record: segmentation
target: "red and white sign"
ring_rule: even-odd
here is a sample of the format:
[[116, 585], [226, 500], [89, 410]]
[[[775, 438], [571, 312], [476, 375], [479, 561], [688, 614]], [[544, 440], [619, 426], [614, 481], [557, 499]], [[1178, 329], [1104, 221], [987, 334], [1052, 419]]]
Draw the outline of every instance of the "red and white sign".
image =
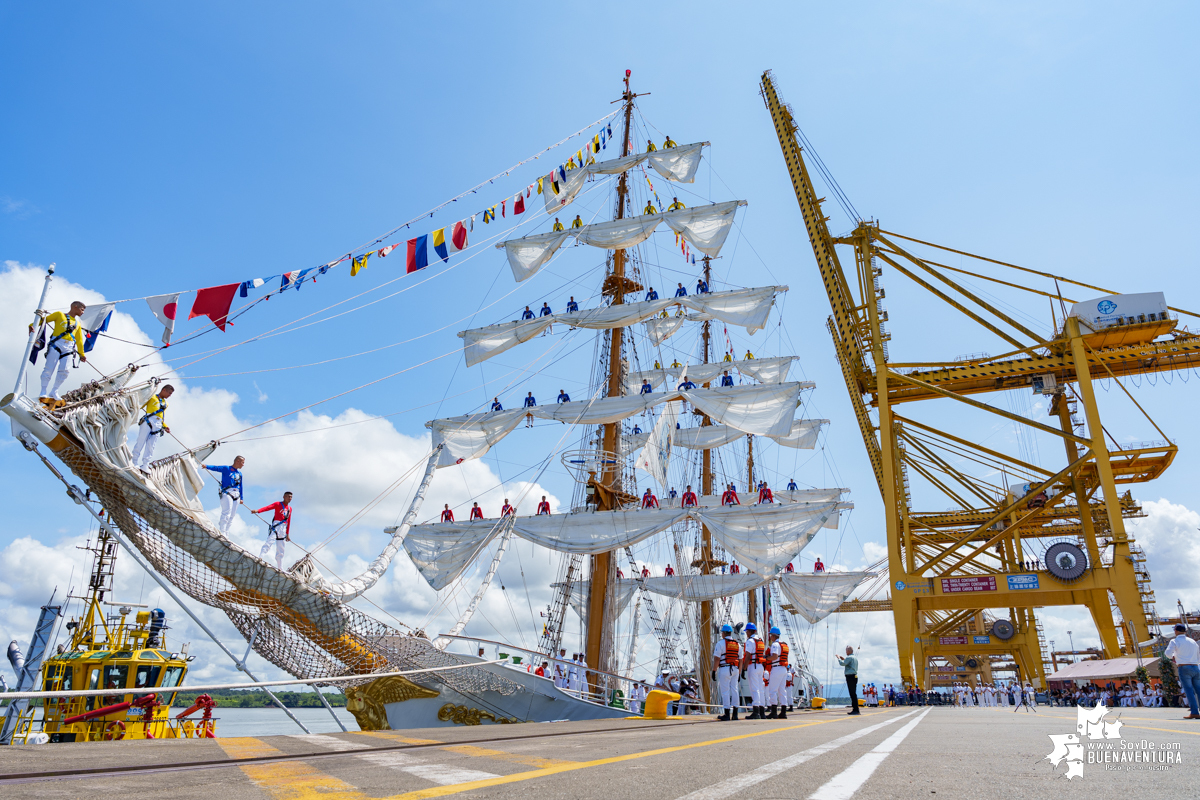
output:
[[943, 594], [990, 591], [996, 591], [997, 585], [995, 576], [972, 576], [968, 577], [941, 578], [941, 590]]

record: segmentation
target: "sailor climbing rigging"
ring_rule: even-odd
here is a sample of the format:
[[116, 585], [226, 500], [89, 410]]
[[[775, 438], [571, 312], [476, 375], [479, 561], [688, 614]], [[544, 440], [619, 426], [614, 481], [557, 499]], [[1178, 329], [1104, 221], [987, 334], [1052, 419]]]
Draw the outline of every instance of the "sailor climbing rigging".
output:
[[146, 412], [139, 421], [138, 438], [132, 453], [132, 463], [143, 472], [148, 472], [148, 467], [153, 458], [156, 443], [159, 437], [171, 431], [165, 424], [165, 412], [167, 408], [167, 400], [173, 395], [174, 387], [168, 383], [141, 407]]

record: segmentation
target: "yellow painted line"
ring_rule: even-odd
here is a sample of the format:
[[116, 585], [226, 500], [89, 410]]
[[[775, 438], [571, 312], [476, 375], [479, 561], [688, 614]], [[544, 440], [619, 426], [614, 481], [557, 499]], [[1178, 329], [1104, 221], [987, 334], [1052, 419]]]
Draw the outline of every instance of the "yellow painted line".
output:
[[390, 731], [360, 731], [354, 732], [356, 735], [367, 736], [409, 744], [441, 744], [441, 740], [414, 738]]
[[414, 791], [391, 796], [386, 800], [422, 800], [426, 798], [443, 797], [466, 791], [519, 782], [592, 767], [600, 766], [742, 740], [844, 720], [836, 718], [795, 725], [690, 744], [657, 749], [591, 761], [560, 764], [555, 766], [493, 778]]
[[215, 740], [231, 759], [238, 760], [278, 755], [282, 752], [260, 739], [252, 737], [220, 737]]
[[541, 768], [578, 764], [578, 761], [548, 758], [538, 756], [517, 754], [504, 751], [477, 747], [468, 745], [442, 747], [440, 749], [474, 757], [481, 757]]
[[283, 763], [256, 765], [245, 765], [240, 768], [262, 789], [275, 800], [319, 800], [336, 796], [339, 800], [371, 800], [355, 787], [340, 779], [322, 772], [303, 762], [287, 762]]

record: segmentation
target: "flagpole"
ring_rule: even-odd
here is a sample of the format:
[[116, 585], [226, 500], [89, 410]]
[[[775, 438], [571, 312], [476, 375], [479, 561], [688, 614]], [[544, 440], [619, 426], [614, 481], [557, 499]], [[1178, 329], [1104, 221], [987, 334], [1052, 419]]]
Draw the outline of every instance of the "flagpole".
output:
[[[38, 331], [38, 326], [34, 326], [30, 333], [24, 353], [20, 363], [18, 373], [12, 394], [17, 395], [23, 394], [22, 385], [25, 373]], [[41, 296], [35, 310], [43, 311], [55, 268], [55, 263], [51, 263], [48, 268]]]

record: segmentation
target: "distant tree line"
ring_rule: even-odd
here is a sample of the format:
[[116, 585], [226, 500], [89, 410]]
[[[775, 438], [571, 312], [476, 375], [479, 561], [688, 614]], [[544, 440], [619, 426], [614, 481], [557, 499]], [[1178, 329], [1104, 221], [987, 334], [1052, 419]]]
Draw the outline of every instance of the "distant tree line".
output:
[[[274, 703], [265, 691], [257, 689], [226, 690], [207, 692], [192, 692], [180, 691], [175, 702], [175, 707], [185, 708], [191, 705], [199, 694], [209, 694], [216, 702], [218, 708], [255, 708], [274, 707]], [[288, 708], [313, 708], [322, 707], [321, 702], [314, 691], [274, 691], [275, 696]], [[325, 698], [332, 707], [344, 707], [346, 702], [345, 695], [341, 693], [324, 693]]]

